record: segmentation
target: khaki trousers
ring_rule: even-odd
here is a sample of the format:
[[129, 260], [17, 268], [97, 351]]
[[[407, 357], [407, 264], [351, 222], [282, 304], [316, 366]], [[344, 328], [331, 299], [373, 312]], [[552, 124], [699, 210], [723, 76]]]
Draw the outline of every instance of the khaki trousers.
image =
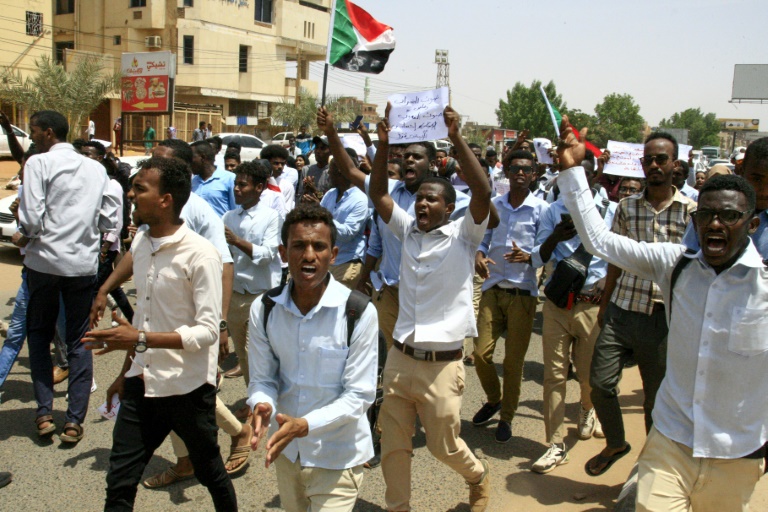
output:
[[691, 449], [668, 438], [652, 427], [638, 461], [638, 478], [636, 511], [641, 512], [722, 512], [747, 511], [754, 489], [764, 470], [765, 459], [718, 459], [693, 457]]
[[240, 293], [233, 290], [228, 315], [229, 334], [233, 341], [235, 350], [243, 375], [244, 380], [247, 388], [249, 381], [248, 338], [248, 327], [250, 316], [250, 309], [253, 302], [259, 294]]
[[393, 511], [410, 511], [412, 437], [415, 432], [415, 422], [417, 414], [425, 431], [427, 447], [433, 456], [461, 475], [467, 482], [478, 482], [484, 473], [484, 467], [459, 436], [461, 426], [460, 411], [465, 381], [463, 361], [436, 362], [418, 361], [393, 348], [389, 350], [383, 374], [384, 399], [380, 413], [382, 436], [382, 469], [386, 485], [385, 500], [387, 509]]
[[354, 507], [363, 478], [363, 465], [341, 470], [336, 470], [314, 467], [302, 467], [299, 458], [293, 463], [284, 455], [280, 455], [275, 462], [278, 487], [282, 508], [288, 512], [351, 512]]
[[[242, 425], [221, 400], [217, 396], [216, 401], [215, 415], [217, 426], [230, 436], [233, 437], [239, 435], [242, 430]], [[170, 435], [173, 449], [177, 458], [188, 457], [189, 453], [184, 443], [178, 435], [172, 430]]]
[[363, 263], [350, 261], [342, 264], [331, 266], [330, 271], [334, 278], [342, 284], [350, 289], [354, 290], [356, 287], [361, 276], [362, 264]]
[[386, 285], [384, 285], [381, 291], [376, 292], [375, 299], [373, 302], [376, 308], [378, 317], [379, 328], [386, 338], [387, 351], [393, 346], [393, 333], [399, 312], [399, 288]]
[[[475, 320], [477, 321], [482, 294], [482, 286], [485, 280], [479, 274], [475, 273], [473, 277], [473, 304]], [[467, 353], [474, 352], [474, 346], [477, 340], [478, 339], [469, 337], [464, 340], [464, 347], [465, 354]]]
[[586, 302], [577, 302], [570, 311], [556, 306], [550, 301], [546, 301], [543, 307], [543, 331], [542, 335], [544, 372], [543, 395], [543, 411], [547, 443], [562, 443], [565, 402], [566, 385], [571, 351], [573, 354], [573, 360], [578, 373], [581, 391], [580, 404], [587, 410], [592, 409], [589, 379], [593, 349], [600, 330], [597, 321], [599, 305]]
[[[502, 421], [511, 422], [518, 406], [520, 396], [524, 362], [529, 345], [537, 303], [537, 297], [511, 295], [497, 288], [492, 288], [485, 291], [482, 296], [477, 324], [478, 334], [475, 344], [475, 365], [478, 376], [489, 403], [495, 404], [501, 401], [502, 405], [500, 417]], [[506, 327], [507, 333], [504, 346], [505, 354], [503, 362], [503, 395], [493, 358], [497, 341]]]

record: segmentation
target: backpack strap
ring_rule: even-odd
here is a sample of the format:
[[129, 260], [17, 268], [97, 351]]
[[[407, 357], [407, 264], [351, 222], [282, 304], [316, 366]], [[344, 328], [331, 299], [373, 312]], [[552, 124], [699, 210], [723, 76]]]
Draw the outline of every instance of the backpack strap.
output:
[[274, 297], [279, 296], [283, 291], [285, 284], [283, 284], [268, 291], [263, 294], [261, 300], [264, 306], [263, 316], [262, 321], [264, 330], [266, 331], [268, 319], [271, 312], [275, 305]]
[[349, 347], [351, 343], [352, 334], [357, 321], [363, 313], [367, 306], [371, 301], [371, 297], [363, 293], [356, 290], [352, 290], [347, 300], [346, 306], [347, 328], [347, 346]]
[[689, 256], [695, 255], [697, 251], [687, 248], [684, 253], [677, 262], [672, 272], [670, 280], [669, 317], [671, 321], [672, 308], [672, 304], [675, 285], [682, 271], [689, 265], [692, 260]]

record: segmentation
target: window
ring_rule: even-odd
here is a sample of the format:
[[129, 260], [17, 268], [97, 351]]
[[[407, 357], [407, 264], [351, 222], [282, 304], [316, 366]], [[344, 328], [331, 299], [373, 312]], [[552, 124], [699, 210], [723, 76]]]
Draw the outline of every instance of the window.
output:
[[74, 13], [74, 8], [75, 0], [56, 0], [56, 14], [67, 14]]
[[239, 73], [248, 73], [248, 60], [249, 48], [248, 46], [240, 45], [239, 48]]
[[74, 49], [75, 45], [74, 46], [74, 41], [66, 41], [64, 42], [55, 42], [55, 52], [56, 62], [62, 63], [64, 59], [64, 49]]
[[272, 23], [272, 0], [255, 0], [255, 21], [266, 23]]
[[26, 34], [32, 36], [38, 36], [42, 35], [43, 31], [43, 17], [42, 13], [26, 11]]
[[130, 0], [130, 8], [146, 7], [146, 0]]
[[194, 7], [194, 1], [192, 0], [184, 0], [183, 2], [183, 6], [186, 7]]
[[185, 35], [183, 38], [183, 64], [194, 64], [194, 36]]
[[113, 45], [121, 45], [121, 36], [119, 35], [115, 35], [117, 36], [113, 36]]

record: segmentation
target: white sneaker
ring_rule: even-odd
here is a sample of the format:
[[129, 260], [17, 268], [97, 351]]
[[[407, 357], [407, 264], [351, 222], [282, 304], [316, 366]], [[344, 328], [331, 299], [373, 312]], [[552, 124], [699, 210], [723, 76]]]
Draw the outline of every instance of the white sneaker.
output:
[[97, 390], [98, 387], [96, 382], [94, 377], [92, 380], [92, 384], [90, 392], [93, 393]]
[[532, 471], [543, 474], [550, 472], [558, 466], [569, 462], [569, 458], [568, 453], [565, 449], [564, 445], [558, 445], [553, 443], [544, 455], [535, 462], [532, 466]]
[[580, 440], [586, 440], [591, 438], [595, 430], [597, 421], [595, 414], [594, 408], [587, 410], [582, 407], [580, 409], [578, 425], [578, 432]]
[[603, 431], [602, 426], [599, 420], [595, 414], [595, 428], [593, 434], [594, 438], [605, 438], [605, 435]]

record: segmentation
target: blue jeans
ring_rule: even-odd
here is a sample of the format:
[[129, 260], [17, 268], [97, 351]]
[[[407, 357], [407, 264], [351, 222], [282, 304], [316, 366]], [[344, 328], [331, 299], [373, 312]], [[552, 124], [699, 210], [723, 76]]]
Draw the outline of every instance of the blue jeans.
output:
[[87, 413], [93, 370], [93, 361], [91, 352], [85, 349], [81, 341], [89, 325], [89, 314], [93, 299], [96, 276], [60, 276], [38, 272], [27, 268], [29, 295], [27, 314], [27, 326], [29, 341], [29, 354], [34, 393], [37, 404], [37, 417], [50, 414], [53, 406], [53, 386], [52, 363], [50, 355], [50, 345], [53, 338], [59, 311], [60, 300], [63, 300], [65, 313], [67, 356], [70, 371], [68, 385], [69, 402], [65, 418], [66, 423], [82, 424]]
[[28, 298], [27, 269], [23, 268], [21, 274], [22, 280], [21, 285], [16, 295], [14, 307], [9, 326], [6, 339], [0, 352], [0, 388], [2, 387], [22, 347], [27, 335], [26, 317]]

